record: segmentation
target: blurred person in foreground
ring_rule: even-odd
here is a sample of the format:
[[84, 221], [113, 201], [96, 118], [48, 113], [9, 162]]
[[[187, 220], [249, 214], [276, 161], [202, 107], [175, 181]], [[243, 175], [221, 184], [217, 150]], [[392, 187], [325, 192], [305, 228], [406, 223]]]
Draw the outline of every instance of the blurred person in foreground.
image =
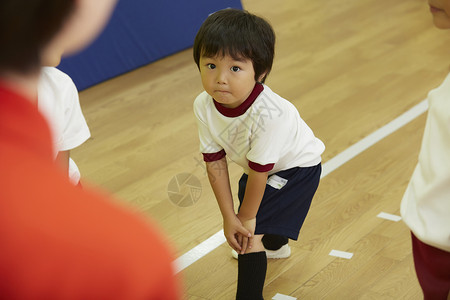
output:
[[143, 217], [120, 206], [109, 197], [101, 193], [75, 187], [59, 169], [54, 161], [51, 137], [49, 126], [37, 107], [37, 87], [42, 61], [62, 49], [67, 53], [72, 53], [83, 48], [100, 32], [114, 8], [115, 0], [1, 0], [0, 5], [0, 39], [2, 43], [0, 51], [0, 294], [2, 299], [155, 299], [179, 299], [179, 291], [172, 265], [173, 258], [164, 238], [156, 227]]

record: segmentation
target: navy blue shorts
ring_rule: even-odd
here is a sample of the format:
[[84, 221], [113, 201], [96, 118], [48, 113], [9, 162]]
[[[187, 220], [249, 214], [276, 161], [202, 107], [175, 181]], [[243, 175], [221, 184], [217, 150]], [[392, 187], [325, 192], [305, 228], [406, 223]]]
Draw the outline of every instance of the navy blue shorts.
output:
[[[298, 167], [278, 172], [276, 175], [289, 181], [279, 190], [267, 184], [256, 218], [256, 225], [255, 234], [274, 234], [284, 236], [296, 241], [310, 207], [311, 202], [319, 184], [321, 169], [321, 164], [316, 166], [303, 168]], [[243, 200], [248, 177], [249, 176], [244, 173], [239, 181], [239, 188], [238, 195], [241, 205]]]

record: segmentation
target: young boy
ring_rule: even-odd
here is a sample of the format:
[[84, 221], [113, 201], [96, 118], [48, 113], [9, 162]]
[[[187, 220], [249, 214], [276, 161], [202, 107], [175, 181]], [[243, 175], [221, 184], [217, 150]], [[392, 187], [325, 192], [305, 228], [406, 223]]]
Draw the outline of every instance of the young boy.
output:
[[0, 294], [2, 299], [40, 299], [55, 300], [84, 299], [135, 300], [150, 299], [173, 300], [180, 299], [178, 283], [174, 276], [173, 259], [166, 241], [157, 228], [145, 218], [119, 205], [103, 192], [77, 188], [70, 184], [64, 174], [55, 166], [49, 125], [37, 108], [37, 84], [44, 56], [51, 55], [60, 47], [70, 54], [84, 47], [99, 33], [113, 9], [115, 0], [92, 1], [88, 0], [1, 0], [0, 6], [0, 88]]
[[[401, 214], [404, 221], [411, 230], [412, 242], [412, 247], [416, 273], [424, 295], [424, 299], [450, 299], [450, 98], [450, 73], [440, 87], [430, 92], [428, 96], [429, 109], [418, 162], [401, 203]], [[450, 29], [450, 0], [430, 0], [429, 2], [434, 24], [438, 29]]]
[[[273, 92], [264, 82], [272, 67], [274, 53], [275, 35], [270, 25], [263, 19], [244, 11], [233, 9], [225, 9], [210, 15], [198, 31], [194, 44], [194, 59], [200, 71], [204, 91], [194, 101], [194, 111], [197, 118], [201, 149], [206, 163], [209, 179], [223, 217], [224, 233], [228, 243], [238, 254], [238, 279], [236, 299], [262, 299], [267, 263], [265, 248], [285, 252], [280, 256], [289, 257], [288, 237], [296, 241], [319, 182], [321, 170], [321, 155], [325, 147], [301, 118], [294, 105]], [[239, 182], [240, 211], [235, 214], [228, 173], [226, 156], [245, 170]]]

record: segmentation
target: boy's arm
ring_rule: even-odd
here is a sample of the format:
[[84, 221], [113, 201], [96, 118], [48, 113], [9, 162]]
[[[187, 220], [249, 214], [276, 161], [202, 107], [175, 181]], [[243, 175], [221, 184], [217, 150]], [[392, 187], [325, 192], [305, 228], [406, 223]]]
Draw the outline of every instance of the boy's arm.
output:
[[246, 186], [244, 199], [240, 208], [239, 214], [238, 215], [242, 222], [244, 221], [256, 218], [256, 215], [258, 211], [265, 189], [268, 176], [268, 172], [258, 172], [254, 170], [250, 169]]
[[[246, 186], [244, 198], [237, 216], [245, 228], [251, 232], [253, 237], [256, 225], [256, 216], [264, 194], [267, 180], [268, 176], [268, 172], [258, 172], [250, 169]], [[253, 238], [249, 238], [247, 242], [247, 238], [243, 237], [243, 246], [248, 245], [249, 248], [252, 248], [253, 244]], [[245, 246], [241, 251], [245, 252]]]
[[244, 227], [242, 225], [235, 213], [229, 180], [228, 167], [225, 156], [221, 159], [216, 161], [206, 163], [206, 166], [209, 180], [217, 201], [223, 218], [224, 234], [230, 246], [237, 251], [241, 251], [241, 245], [237, 238], [238, 234], [249, 237], [251, 236], [249, 231]]

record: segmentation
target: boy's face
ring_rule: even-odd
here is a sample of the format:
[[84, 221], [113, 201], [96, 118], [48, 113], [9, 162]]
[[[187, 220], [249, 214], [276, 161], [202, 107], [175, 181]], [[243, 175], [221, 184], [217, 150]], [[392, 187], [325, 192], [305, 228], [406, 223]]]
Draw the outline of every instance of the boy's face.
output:
[[432, 14], [435, 26], [441, 29], [450, 29], [450, 0], [429, 0], [430, 10]]
[[245, 101], [252, 91], [255, 85], [255, 74], [252, 61], [247, 59], [236, 60], [230, 56], [226, 55], [225, 56], [207, 57], [202, 56], [199, 63], [202, 82], [205, 91], [210, 95], [218, 102], [224, 106], [229, 108], [233, 108], [237, 107]]

